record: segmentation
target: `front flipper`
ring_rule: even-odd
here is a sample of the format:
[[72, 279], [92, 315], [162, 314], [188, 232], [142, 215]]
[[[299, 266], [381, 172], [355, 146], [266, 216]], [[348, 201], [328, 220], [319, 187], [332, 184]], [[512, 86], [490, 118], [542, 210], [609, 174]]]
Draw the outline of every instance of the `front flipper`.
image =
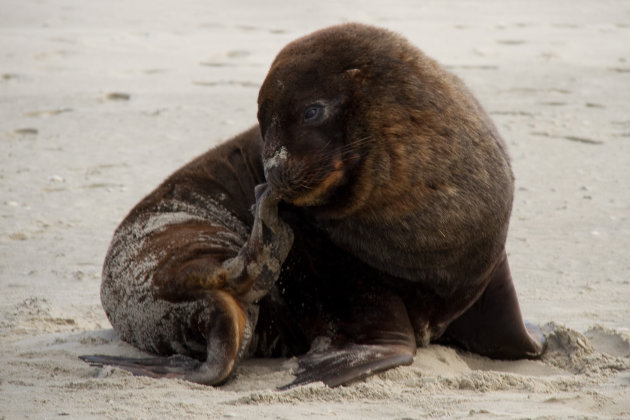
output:
[[320, 381], [330, 387], [334, 387], [401, 365], [408, 365], [412, 363], [415, 349], [405, 345], [375, 345], [351, 343], [341, 348], [331, 347], [322, 351], [310, 352], [298, 359], [299, 369], [295, 374], [297, 378], [292, 382], [278, 389], [283, 390], [297, 386]]
[[547, 342], [539, 327], [523, 321], [515, 289], [513, 283], [506, 255], [504, 254], [501, 261], [497, 266], [484, 293], [470, 308], [448, 326], [441, 340], [448, 343], [454, 343], [461, 346], [470, 351], [494, 358], [506, 359], [535, 358], [540, 356], [546, 348]]
[[332, 388], [397, 366], [411, 364], [416, 351], [416, 344], [412, 328], [405, 305], [399, 296], [388, 290], [374, 287], [366, 287], [367, 291], [358, 286], [353, 295], [343, 302], [337, 302], [333, 315], [338, 316], [332, 337], [321, 337], [312, 344], [310, 352], [298, 358], [299, 368], [296, 373], [296, 380], [280, 388], [285, 389], [304, 384], [321, 381]]

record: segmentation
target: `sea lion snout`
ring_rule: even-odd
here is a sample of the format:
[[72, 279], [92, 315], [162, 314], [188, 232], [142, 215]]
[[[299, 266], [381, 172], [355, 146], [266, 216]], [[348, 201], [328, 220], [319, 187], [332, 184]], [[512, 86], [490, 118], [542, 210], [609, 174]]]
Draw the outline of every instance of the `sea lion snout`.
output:
[[290, 177], [287, 176], [287, 169], [289, 166], [289, 153], [287, 147], [279, 141], [279, 132], [276, 118], [273, 117], [268, 127], [262, 131], [262, 136], [264, 144], [262, 151], [262, 159], [265, 178], [272, 189], [286, 201], [287, 193], [291, 188]]
[[330, 192], [343, 181], [345, 174], [344, 167], [341, 157], [334, 153], [324, 159], [319, 156], [310, 155], [300, 156], [295, 156], [290, 153], [286, 146], [279, 146], [263, 158], [263, 166], [266, 180], [272, 189], [285, 201], [298, 206], [311, 206], [321, 204]]
[[263, 158], [263, 163], [266, 179], [274, 172], [279, 172], [286, 163], [288, 159], [288, 152], [286, 146], [279, 146], [274, 148], [269, 154]]
[[291, 190], [291, 178], [288, 173], [287, 168], [290, 168], [289, 159], [289, 154], [286, 146], [277, 145], [265, 146], [263, 154], [263, 165], [265, 177], [271, 188], [285, 200], [288, 198], [288, 194]]
[[[346, 176], [346, 167], [339, 147], [313, 147], [309, 142], [304, 142], [307, 146], [295, 147], [296, 141], [277, 141], [278, 137], [271, 135], [265, 142], [262, 155], [265, 178], [272, 190], [286, 202], [299, 206], [313, 206], [323, 204], [328, 196], [339, 186], [344, 183]], [[328, 142], [328, 146], [333, 142]]]
[[273, 116], [266, 125], [261, 121], [261, 130], [264, 140], [262, 158], [265, 177], [271, 188], [285, 201], [298, 206], [312, 206], [322, 204], [327, 196], [345, 179], [345, 167], [342, 155], [343, 151], [342, 138], [343, 127], [339, 127], [331, 122], [341, 101], [329, 101], [319, 100], [303, 107], [303, 114], [297, 122], [295, 118]]

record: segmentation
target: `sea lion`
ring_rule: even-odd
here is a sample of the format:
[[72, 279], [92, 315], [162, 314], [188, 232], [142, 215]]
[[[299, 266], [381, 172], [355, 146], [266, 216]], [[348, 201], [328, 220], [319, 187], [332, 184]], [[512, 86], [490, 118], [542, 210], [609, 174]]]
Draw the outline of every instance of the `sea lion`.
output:
[[275, 58], [259, 92], [258, 125], [181, 168], [131, 211], [116, 232], [103, 269], [102, 302], [111, 323], [125, 341], [164, 357], [145, 359], [87, 356], [83, 359], [94, 364], [112, 364], [143, 375], [173, 377], [215, 385], [227, 379], [241, 357], [298, 355], [299, 368], [292, 386], [320, 380], [333, 387], [390, 367], [411, 363], [417, 347], [436, 341], [456, 344], [476, 353], [499, 358], [537, 357], [544, 351], [546, 340], [538, 327], [523, 322], [504, 249], [513, 199], [513, 177], [505, 145], [490, 119], [462, 82], [400, 36], [386, 30], [359, 24], [347, 24], [323, 29], [288, 44]]

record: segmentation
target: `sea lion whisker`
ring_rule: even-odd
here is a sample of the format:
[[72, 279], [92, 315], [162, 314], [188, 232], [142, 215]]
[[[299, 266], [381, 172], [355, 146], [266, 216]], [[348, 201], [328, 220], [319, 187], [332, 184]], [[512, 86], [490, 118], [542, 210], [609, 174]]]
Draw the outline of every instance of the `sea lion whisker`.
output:
[[372, 136], [368, 136], [363, 138], [358, 139], [339, 148], [337, 150], [325, 151], [325, 153], [315, 153], [315, 159], [316, 163], [328, 161], [333, 157], [340, 154], [342, 161], [347, 161], [350, 157], [346, 156], [348, 153], [358, 149], [365, 144], [372, 140]]
[[342, 154], [346, 154], [360, 149], [372, 141], [372, 137], [369, 137], [362, 139], [346, 145], [340, 148], [339, 150]]
[[356, 139], [346, 145], [351, 145], [361, 143], [365, 143], [365, 142], [373, 140], [373, 136], [367, 136], [363, 137]]
[[[340, 152], [343, 153], [349, 151], [355, 150], [365, 144], [372, 140], [372, 136], [368, 136], [361, 138], [357, 139], [340, 147], [336, 150], [328, 151], [324, 154], [319, 154], [325, 157], [329, 157]], [[332, 141], [328, 141], [325, 146], [319, 149], [318, 152], [324, 150], [326, 146], [328, 146]]]
[[325, 151], [328, 146], [332, 143], [332, 139], [329, 139], [323, 146], [318, 149], [317, 153], [324, 151]]
[[352, 150], [356, 148], [364, 145], [372, 140], [372, 136], [366, 136], [368, 137], [361, 138], [353, 141], [341, 147], [340, 150]]

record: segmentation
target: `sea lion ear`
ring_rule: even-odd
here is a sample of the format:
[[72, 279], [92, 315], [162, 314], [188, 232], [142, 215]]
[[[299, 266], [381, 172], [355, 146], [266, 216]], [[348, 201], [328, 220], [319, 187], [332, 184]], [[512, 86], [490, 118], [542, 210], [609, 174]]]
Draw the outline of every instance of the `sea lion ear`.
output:
[[354, 68], [350, 69], [348, 69], [344, 71], [344, 75], [350, 79], [354, 79], [358, 77], [361, 72], [360, 69]]

